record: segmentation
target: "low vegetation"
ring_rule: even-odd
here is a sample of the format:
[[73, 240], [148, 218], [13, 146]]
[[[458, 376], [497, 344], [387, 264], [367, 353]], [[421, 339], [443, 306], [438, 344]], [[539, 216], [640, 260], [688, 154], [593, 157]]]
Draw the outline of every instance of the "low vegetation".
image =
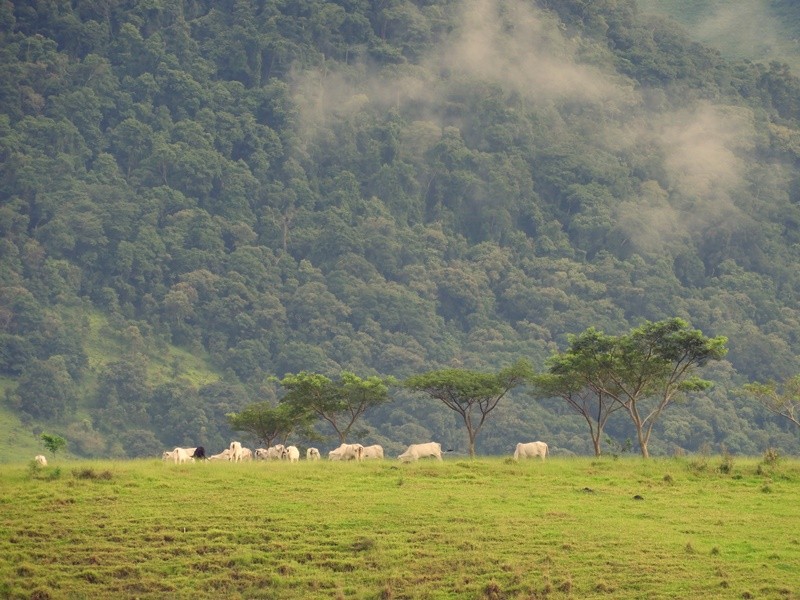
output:
[[773, 455], [757, 458], [704, 455], [650, 460], [570, 458], [518, 462], [505, 457], [401, 464], [394, 460], [366, 463], [199, 463], [177, 466], [152, 460], [71, 462], [39, 469], [22, 464], [0, 466], [0, 597], [7, 598], [407, 598], [796, 598], [800, 584], [800, 534], [790, 525], [800, 522], [800, 462]]

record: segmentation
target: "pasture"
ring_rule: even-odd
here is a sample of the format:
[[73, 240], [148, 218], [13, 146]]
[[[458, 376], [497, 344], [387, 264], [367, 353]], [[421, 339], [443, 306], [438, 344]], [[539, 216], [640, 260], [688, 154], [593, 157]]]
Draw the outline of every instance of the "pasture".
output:
[[639, 459], [556, 458], [515, 462], [500, 457], [405, 464], [390, 459], [363, 463], [325, 462], [290, 464], [283, 462], [165, 464], [158, 460], [122, 461], [51, 461], [46, 469], [27, 464], [0, 465], [0, 598], [163, 598], [288, 599], [599, 598], [612, 599], [703, 598], [800, 599], [800, 462], [792, 458], [769, 462], [761, 458], [704, 457]]

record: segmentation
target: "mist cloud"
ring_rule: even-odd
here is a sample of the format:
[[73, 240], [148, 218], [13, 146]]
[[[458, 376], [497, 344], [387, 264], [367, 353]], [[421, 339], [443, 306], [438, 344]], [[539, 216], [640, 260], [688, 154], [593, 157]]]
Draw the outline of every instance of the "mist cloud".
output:
[[439, 67], [494, 83], [534, 101], [570, 98], [574, 101], [606, 102], [625, 96], [619, 81], [612, 81], [613, 74], [592, 66], [579, 64], [575, 59], [578, 47], [563, 35], [558, 22], [554, 17], [517, 0], [467, 0], [462, 5], [460, 26], [433, 60]]
[[754, 147], [755, 128], [751, 111], [739, 107], [702, 104], [694, 109], [662, 116], [658, 133], [665, 156], [664, 164], [675, 190], [687, 196], [718, 197], [729, 193], [743, 182], [745, 167], [743, 154]]
[[[609, 117], [604, 124], [592, 124], [591, 131], [576, 136], [592, 152], [594, 144], [605, 143], [605, 150], [625, 157], [644, 151], [648, 157], [661, 157], [659, 182], [647, 182], [629, 198], [619, 198], [618, 225], [629, 233], [629, 238], [638, 248], [658, 249], [679, 240], [688, 233], [698, 233], [723, 216], [729, 220], [739, 214], [733, 199], [744, 184], [748, 155], [755, 143], [754, 116], [749, 109], [702, 102], [678, 111], [648, 110], [632, 81], [609, 69], [580, 63], [580, 42], [567, 37], [554, 16], [519, 0], [465, 0], [460, 7], [453, 32], [418, 65], [391, 66], [374, 72], [366, 65], [351, 65], [342, 72], [306, 72], [294, 80], [305, 133], [312, 136], [317, 126], [331, 119], [357, 118], [361, 111], [414, 107], [416, 121], [404, 132], [403, 148], [420, 155], [436, 141], [446, 123], [439, 121], [453, 80], [485, 82], [517, 95], [532, 105], [558, 106], [562, 102], [584, 102]], [[566, 116], [563, 126], [568, 129], [573, 125]]]

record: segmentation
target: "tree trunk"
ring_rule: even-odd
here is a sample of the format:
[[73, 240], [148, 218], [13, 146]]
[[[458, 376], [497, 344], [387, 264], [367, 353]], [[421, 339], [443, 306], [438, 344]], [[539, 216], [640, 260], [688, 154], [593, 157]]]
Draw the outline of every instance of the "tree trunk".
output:
[[643, 434], [642, 424], [637, 420], [635, 423], [637, 431], [637, 437], [640, 445], [641, 453], [643, 458], [649, 458], [649, 454], [647, 444], [648, 443], [646, 438]]
[[470, 427], [468, 430], [469, 448], [469, 452], [470, 458], [475, 458], [475, 439], [476, 435]]
[[644, 432], [644, 427], [636, 406], [632, 405], [628, 410], [636, 429], [637, 437], [640, 447], [641, 453], [643, 458], [649, 458], [649, 454], [647, 446], [648, 440]]

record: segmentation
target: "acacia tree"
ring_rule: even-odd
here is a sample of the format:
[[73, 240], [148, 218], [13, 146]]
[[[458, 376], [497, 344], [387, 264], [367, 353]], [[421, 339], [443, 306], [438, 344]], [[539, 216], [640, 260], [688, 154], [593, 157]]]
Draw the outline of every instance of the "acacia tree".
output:
[[610, 384], [605, 378], [604, 358], [613, 345], [614, 339], [590, 328], [578, 336], [569, 336], [571, 351], [551, 356], [547, 361], [548, 372], [534, 376], [530, 382], [533, 388], [533, 396], [540, 398], [560, 397], [575, 412], [583, 417], [589, 428], [595, 455], [600, 457], [602, 434], [606, 423], [611, 414], [624, 407], [606, 391]]
[[679, 317], [657, 322], [646, 322], [626, 335], [608, 336], [591, 328], [580, 335], [572, 337], [567, 350], [551, 358], [550, 373], [564, 378], [565, 385], [581, 382], [580, 389], [586, 389], [595, 394], [609, 398], [628, 413], [635, 427], [640, 450], [644, 459], [649, 456], [648, 445], [654, 425], [666, 407], [683, 393], [704, 391], [713, 384], [696, 376], [697, 370], [711, 360], [720, 360], [727, 353], [725, 337], [708, 338]]
[[800, 375], [796, 375], [779, 386], [776, 382], [760, 383], [752, 383], [744, 385], [742, 389], [745, 395], [756, 400], [769, 411], [790, 421], [800, 428]]
[[324, 375], [303, 371], [296, 374], [287, 374], [279, 383], [288, 391], [280, 402], [301, 413], [310, 413], [328, 423], [338, 435], [340, 443], [344, 443], [356, 422], [370, 409], [390, 401], [388, 392], [389, 386], [394, 385], [395, 381], [392, 377], [371, 376], [363, 379], [350, 372], [343, 371], [338, 380], [334, 381]]
[[442, 402], [449, 408], [460, 415], [466, 426], [470, 456], [475, 457], [475, 441], [488, 416], [497, 406], [500, 400], [511, 390], [523, 384], [533, 376], [532, 368], [526, 360], [519, 360], [515, 364], [496, 373], [482, 373], [460, 369], [447, 369], [432, 371], [407, 378], [403, 384], [405, 388], [418, 392], [422, 392]]
[[280, 439], [283, 443], [293, 431], [308, 421], [307, 416], [294, 410], [289, 405], [279, 405], [274, 407], [268, 402], [259, 402], [248, 405], [240, 413], [226, 413], [226, 418], [232, 429], [252, 435], [258, 442], [266, 447], [272, 446], [274, 441]]
[[607, 389], [623, 406], [630, 416], [635, 427], [642, 454], [646, 459], [649, 455], [648, 444], [654, 426], [664, 409], [682, 394], [707, 390], [713, 386], [712, 382], [699, 378], [696, 374], [698, 369], [712, 360], [721, 360], [727, 353], [727, 338], [723, 336], [711, 338], [704, 336], [700, 330], [692, 329], [685, 320], [677, 318], [654, 322], [646, 322], [626, 335], [619, 338], [619, 357], [610, 373], [611, 386]]

